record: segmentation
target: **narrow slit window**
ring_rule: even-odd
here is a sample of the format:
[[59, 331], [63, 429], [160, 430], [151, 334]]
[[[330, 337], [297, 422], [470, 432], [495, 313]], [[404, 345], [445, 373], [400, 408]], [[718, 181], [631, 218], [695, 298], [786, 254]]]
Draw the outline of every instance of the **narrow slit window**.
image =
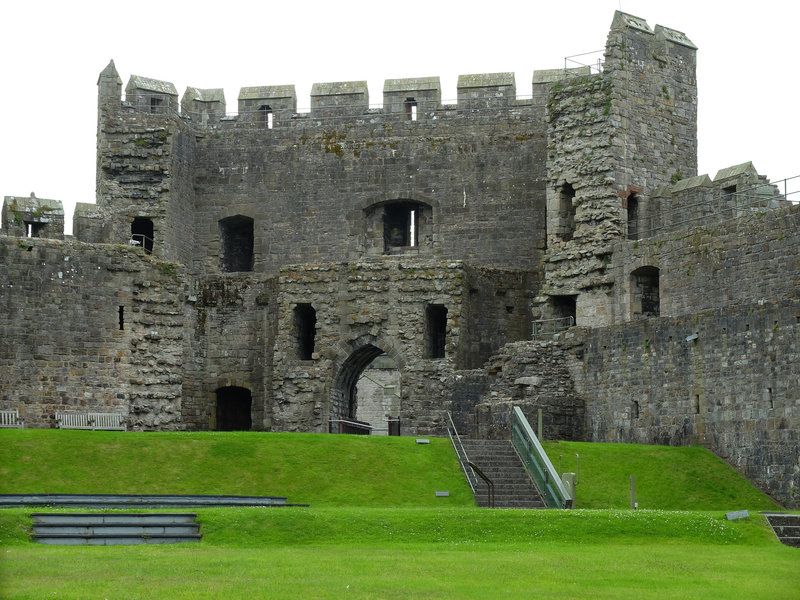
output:
[[639, 229], [638, 225], [639, 215], [639, 197], [635, 194], [631, 194], [627, 200], [627, 218], [628, 234], [627, 236], [629, 240], [639, 240]]
[[566, 242], [570, 241], [575, 232], [575, 189], [568, 183], [564, 183], [559, 191], [558, 202], [558, 207], [559, 237]]
[[316, 319], [316, 312], [311, 304], [297, 304], [294, 309], [294, 325], [297, 342], [298, 358], [302, 360], [312, 360], [315, 347]]
[[124, 330], [124, 307], [125, 306], [121, 305], [118, 308], [118, 317], [119, 329], [120, 331]]
[[445, 358], [446, 346], [447, 309], [444, 305], [432, 304], [426, 307], [425, 314], [425, 347], [424, 352], [425, 358]]

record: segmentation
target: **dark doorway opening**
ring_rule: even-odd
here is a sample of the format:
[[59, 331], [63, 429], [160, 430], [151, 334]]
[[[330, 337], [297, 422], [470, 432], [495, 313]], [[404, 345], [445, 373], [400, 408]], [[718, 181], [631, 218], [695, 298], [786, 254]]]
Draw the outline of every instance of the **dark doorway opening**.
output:
[[152, 254], [154, 243], [154, 227], [153, 222], [150, 218], [142, 217], [135, 217], [131, 224], [131, 235], [132, 243], [143, 248], [147, 254]]
[[241, 215], [236, 215], [219, 221], [220, 236], [222, 249], [221, 266], [222, 270], [228, 272], [241, 272], [253, 270], [254, 228], [254, 222], [252, 218]]
[[216, 392], [216, 431], [229, 431], [250, 430], [252, 426], [252, 419], [251, 415], [252, 401], [250, 390], [236, 386], [220, 387]]
[[568, 328], [576, 324], [577, 300], [577, 295], [555, 295], [551, 297], [553, 313], [553, 318], [564, 321], [560, 325], [560, 329]]
[[316, 318], [316, 312], [311, 304], [297, 304], [294, 309], [294, 323], [297, 342], [298, 354], [298, 358], [302, 360], [312, 360], [315, 346]]
[[432, 304], [425, 307], [425, 343], [424, 354], [425, 358], [445, 358], [447, 318], [447, 309], [444, 305]]
[[627, 222], [628, 234], [627, 236], [629, 240], [639, 240], [639, 228], [638, 224], [639, 216], [639, 200], [637, 194], [631, 194], [627, 200]]

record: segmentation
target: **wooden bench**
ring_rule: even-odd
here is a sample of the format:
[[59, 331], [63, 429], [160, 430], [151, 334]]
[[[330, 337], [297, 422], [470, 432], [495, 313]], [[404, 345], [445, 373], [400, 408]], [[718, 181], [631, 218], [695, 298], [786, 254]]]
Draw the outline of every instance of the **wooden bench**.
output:
[[87, 413], [67, 412], [60, 411], [56, 413], [57, 428], [63, 429], [113, 430], [125, 431], [127, 428], [124, 415], [113, 413], [99, 413], [91, 412]]
[[5, 409], [0, 411], [0, 428], [24, 428], [24, 421], [20, 419], [18, 409]]

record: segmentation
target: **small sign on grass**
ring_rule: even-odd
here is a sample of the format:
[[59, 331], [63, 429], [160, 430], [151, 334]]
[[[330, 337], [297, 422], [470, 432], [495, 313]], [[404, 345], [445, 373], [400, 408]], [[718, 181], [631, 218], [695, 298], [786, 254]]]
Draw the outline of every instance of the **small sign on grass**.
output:
[[726, 518], [729, 520], [733, 520], [745, 518], [749, 517], [749, 510], [741, 510], [739, 511], [730, 512], [726, 513]]

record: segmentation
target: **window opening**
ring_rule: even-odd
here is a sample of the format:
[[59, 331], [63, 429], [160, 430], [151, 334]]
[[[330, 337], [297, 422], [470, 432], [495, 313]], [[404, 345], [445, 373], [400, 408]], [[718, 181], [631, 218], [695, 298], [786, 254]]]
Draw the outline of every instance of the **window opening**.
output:
[[417, 121], [418, 111], [418, 104], [413, 97], [409, 97], [404, 101], [406, 115], [407, 119], [413, 121]]
[[142, 217], [136, 217], [131, 224], [131, 238], [132, 244], [143, 248], [146, 254], [152, 254], [154, 243], [154, 227], [153, 222], [150, 218]]
[[45, 228], [46, 224], [42, 223], [33, 222], [25, 222], [26, 232], [26, 238], [33, 238], [40, 237], [43, 232]]
[[425, 307], [425, 340], [424, 357], [433, 359], [445, 358], [447, 318], [447, 308], [442, 305], [432, 304]]
[[559, 198], [559, 206], [560, 236], [563, 241], [568, 241], [572, 240], [575, 229], [575, 210], [574, 201], [576, 193], [572, 185], [566, 182], [560, 189]]
[[631, 312], [634, 317], [658, 317], [660, 313], [659, 269], [651, 266], [646, 266], [633, 271], [631, 275]]
[[557, 320], [555, 324], [556, 331], [566, 329], [576, 324], [577, 302], [577, 295], [553, 295], [551, 299], [553, 318]]
[[736, 185], [732, 186], [726, 187], [722, 190], [724, 201], [732, 201], [737, 191]]
[[700, 414], [700, 395], [695, 395], [694, 402], [694, 413], [696, 414]]
[[216, 430], [223, 431], [251, 430], [252, 426], [252, 419], [251, 415], [252, 403], [251, 393], [248, 389], [236, 386], [228, 386], [216, 390]]
[[119, 327], [120, 331], [124, 330], [124, 306], [120, 305], [118, 309]]
[[316, 320], [316, 310], [309, 304], [297, 304], [294, 309], [294, 324], [297, 341], [298, 354], [298, 358], [302, 360], [312, 360], [315, 344]]
[[254, 230], [254, 222], [252, 218], [240, 215], [236, 215], [219, 221], [220, 236], [222, 253], [221, 260], [221, 269], [226, 272], [241, 272], [253, 270]]
[[639, 217], [639, 200], [637, 194], [631, 194], [627, 200], [627, 215], [628, 237], [629, 240], [639, 240], [639, 235], [638, 221]]
[[263, 105], [259, 107], [260, 116], [259, 120], [262, 125], [268, 129], [272, 129], [274, 122], [274, 115], [273, 111], [269, 105]]
[[150, 113], [159, 113], [161, 108], [162, 98], [152, 97], [150, 99]]
[[634, 400], [633, 405], [632, 416], [635, 420], [639, 418], [639, 402]]
[[419, 211], [416, 204], [398, 203], [394, 204], [386, 204], [384, 212], [384, 243], [385, 253], [389, 253], [394, 249], [416, 247], [418, 243], [418, 219]]

